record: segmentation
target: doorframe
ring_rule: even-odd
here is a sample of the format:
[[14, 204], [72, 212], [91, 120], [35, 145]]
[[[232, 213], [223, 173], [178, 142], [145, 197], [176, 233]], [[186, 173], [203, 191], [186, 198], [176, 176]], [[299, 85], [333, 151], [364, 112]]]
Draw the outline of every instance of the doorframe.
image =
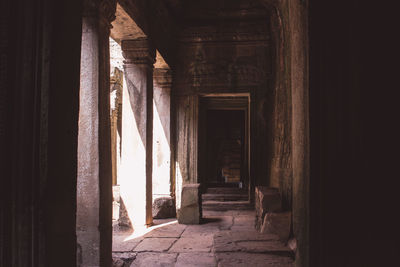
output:
[[[245, 141], [244, 148], [245, 146], [245, 158], [243, 161], [244, 164], [243, 169], [243, 173], [241, 170], [241, 175], [245, 175], [244, 179], [248, 181], [247, 188], [248, 192], [249, 200], [251, 199], [251, 186], [254, 181], [251, 181], [250, 170], [250, 149], [251, 145], [250, 140], [251, 140], [250, 136], [251, 122], [250, 118], [251, 110], [251, 93], [211, 93], [209, 94], [202, 94], [198, 95], [198, 132], [197, 130], [198, 138], [198, 162], [197, 164], [199, 167], [197, 171], [198, 173], [198, 181], [202, 186], [201, 190], [204, 191], [205, 183], [202, 176], [204, 167], [202, 161], [203, 160], [201, 154], [203, 151], [202, 145], [205, 132], [206, 128], [204, 117], [207, 110], [244, 110], [245, 135], [244, 139]], [[230, 106], [229, 105], [223, 106], [214, 106], [211, 108], [204, 106], [203, 100], [209, 98], [209, 99], [214, 98], [247, 98], [245, 106], [236, 105]]]

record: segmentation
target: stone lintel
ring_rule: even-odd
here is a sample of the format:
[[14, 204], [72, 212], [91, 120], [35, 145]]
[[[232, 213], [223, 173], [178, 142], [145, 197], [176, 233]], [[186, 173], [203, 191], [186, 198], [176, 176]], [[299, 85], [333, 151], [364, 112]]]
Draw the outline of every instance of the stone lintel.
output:
[[123, 52], [123, 55], [125, 59], [124, 63], [126, 67], [127, 66], [133, 64], [138, 65], [142, 65], [153, 68], [153, 64], [155, 63], [156, 54], [156, 50], [147, 38], [137, 38], [139, 39], [125, 40], [121, 40], [121, 48]]

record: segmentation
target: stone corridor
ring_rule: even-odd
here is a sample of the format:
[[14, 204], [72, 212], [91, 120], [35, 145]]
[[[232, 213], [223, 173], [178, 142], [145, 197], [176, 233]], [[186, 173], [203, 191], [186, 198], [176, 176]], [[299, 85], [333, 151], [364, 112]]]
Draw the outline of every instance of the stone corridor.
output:
[[203, 215], [203, 223], [199, 225], [179, 225], [175, 219], [154, 220], [154, 226], [148, 229], [145, 234], [141, 236], [126, 232], [114, 232], [113, 249], [113, 262], [115, 267], [136, 266], [153, 267], [151, 266], [202, 267], [217, 266], [221, 267], [244, 266], [266, 266], [289, 267], [293, 266], [293, 251], [280, 241], [276, 235], [258, 233], [254, 228], [255, 214], [253, 210], [232, 210], [228, 211], [205, 211]]

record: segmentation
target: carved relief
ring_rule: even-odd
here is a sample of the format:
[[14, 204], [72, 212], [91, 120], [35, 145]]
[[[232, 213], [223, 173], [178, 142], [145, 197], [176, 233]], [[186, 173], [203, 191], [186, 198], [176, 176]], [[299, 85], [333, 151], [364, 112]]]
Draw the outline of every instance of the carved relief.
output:
[[202, 87], [214, 87], [235, 88], [254, 87], [263, 84], [267, 81], [270, 70], [269, 66], [270, 62], [269, 52], [269, 25], [267, 19], [256, 19], [258, 20], [236, 22], [228, 21], [219, 21], [215, 24], [211, 25], [202, 25], [190, 26], [183, 30], [180, 37], [181, 44], [178, 68], [176, 81], [179, 87], [198, 87], [200, 92]]
[[[200, 47], [190, 48], [186, 51], [186, 55], [181, 57], [185, 59], [178, 71], [179, 72], [177, 83], [189, 85], [193, 87], [210, 86], [222, 86], [226, 87], [247, 86], [256, 86], [265, 82], [268, 77], [268, 70], [266, 62], [265, 54], [257, 55], [255, 47], [235, 47], [230, 49], [234, 54], [229, 51], [223, 46], [211, 46], [209, 47]], [[195, 56], [187, 56], [193, 53]]]
[[180, 37], [181, 42], [222, 42], [259, 41], [268, 41], [269, 37], [268, 26], [264, 23], [245, 23], [247, 24], [235, 25], [223, 25], [219, 27], [202, 26], [196, 27], [192, 27], [185, 29], [182, 33]]

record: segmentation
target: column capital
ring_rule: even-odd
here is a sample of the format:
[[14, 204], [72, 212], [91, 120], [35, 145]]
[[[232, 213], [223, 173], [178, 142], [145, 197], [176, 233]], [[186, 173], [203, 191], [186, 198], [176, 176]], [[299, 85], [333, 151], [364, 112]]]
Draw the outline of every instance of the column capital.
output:
[[139, 39], [127, 40], [122, 40], [121, 45], [121, 50], [122, 48], [124, 59], [125, 57], [124, 64], [127, 65], [133, 64], [138, 65], [146, 65], [152, 68], [154, 63], [155, 63], [156, 51], [155, 49], [147, 38], [137, 38]]
[[88, 17], [97, 18], [99, 19], [111, 28], [111, 23], [115, 18], [116, 7], [117, 1], [115, 0], [84, 0], [83, 3], [83, 17]]
[[172, 85], [172, 73], [171, 69], [167, 68], [155, 68], [153, 72], [153, 79], [155, 84], [161, 88], [170, 89]]

